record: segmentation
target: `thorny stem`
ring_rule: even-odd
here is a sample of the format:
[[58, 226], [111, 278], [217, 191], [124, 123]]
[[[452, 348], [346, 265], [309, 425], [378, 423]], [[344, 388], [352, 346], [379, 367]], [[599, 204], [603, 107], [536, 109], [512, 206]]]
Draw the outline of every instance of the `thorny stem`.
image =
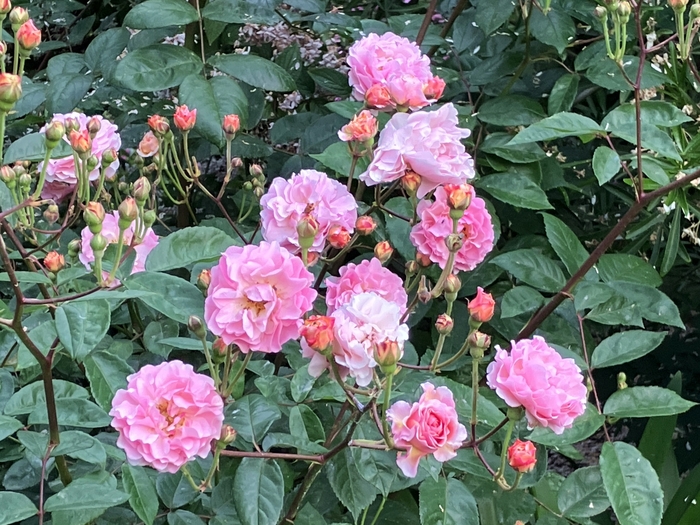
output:
[[502, 445], [502, 449], [499, 469], [495, 476], [496, 480], [503, 478], [505, 471], [506, 464], [507, 460], [507, 453], [508, 449], [515, 425], [516, 421], [510, 418], [508, 424], [506, 431], [506, 435]]
[[387, 413], [389, 409], [391, 400], [391, 392], [393, 380], [393, 373], [389, 373], [386, 378], [386, 383], [384, 391], [383, 409], [382, 416], [382, 425], [384, 436], [384, 440], [389, 448], [393, 448], [394, 446], [393, 438], [389, 428]]
[[[597, 409], [600, 414], [603, 414], [602, 407], [595, 385], [593, 375], [591, 370], [584, 329], [583, 324], [583, 318], [578, 313], [577, 315], [582, 345], [583, 354], [586, 364], [588, 379], [589, 379]], [[604, 420], [603, 425], [604, 433], [607, 441], [611, 442], [611, 438], [608, 432], [607, 425]]]

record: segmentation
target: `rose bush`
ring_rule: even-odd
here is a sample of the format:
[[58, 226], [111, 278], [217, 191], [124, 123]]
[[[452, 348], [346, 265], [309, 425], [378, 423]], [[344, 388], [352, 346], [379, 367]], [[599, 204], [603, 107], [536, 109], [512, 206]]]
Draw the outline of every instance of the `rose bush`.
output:
[[0, 1], [4, 40], [0, 44], [0, 401], [0, 524], [367, 525], [691, 525], [698, 522], [699, 468], [693, 361], [670, 344], [694, 333], [700, 217], [697, 123], [700, 82], [696, 60], [700, 1], [506, 0], [367, 2], [191, 0], [17, 2]]

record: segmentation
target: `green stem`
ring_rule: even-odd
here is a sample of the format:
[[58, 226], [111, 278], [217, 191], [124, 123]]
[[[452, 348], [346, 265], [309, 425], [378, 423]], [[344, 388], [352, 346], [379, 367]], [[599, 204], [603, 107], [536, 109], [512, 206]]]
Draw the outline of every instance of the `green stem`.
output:
[[[229, 389], [233, 389], [240, 378], [244, 373], [252, 357], [252, 352], [248, 352], [245, 357], [240, 368], [229, 385]], [[230, 395], [230, 391], [226, 393]]]
[[211, 377], [214, 381], [216, 389], [221, 393], [222, 393], [220, 389], [221, 384], [221, 380], [219, 376], [218, 370], [213, 363], [206, 339], [206, 337], [204, 337], [199, 340], [201, 341], [204, 353], [210, 372]]
[[[44, 159], [39, 179], [33, 197], [35, 200], [39, 199], [45, 182], [45, 178], [51, 154], [54, 148], [47, 146], [47, 150]], [[1, 150], [0, 153], [0, 164], [2, 164], [1, 155]]]
[[608, 25], [608, 19], [606, 15], [601, 21], [603, 27], [603, 31], [606, 47], [606, 51], [609, 58], [615, 60], [615, 55], [612, 51], [610, 41], [610, 37]]
[[682, 59], [688, 59], [690, 55], [690, 51], [692, 46], [692, 35], [693, 21], [689, 19], [689, 23], [687, 25], [685, 36], [684, 47], [682, 51]]
[[[472, 358], [472, 402], [470, 423], [472, 430], [472, 439], [475, 440], [475, 430], [478, 422], [477, 409], [478, 398], [479, 382], [479, 364], [482, 359]], [[466, 342], [463, 348], [467, 347]]]
[[7, 112], [1, 112], [0, 115], [0, 165], [3, 165], [4, 149], [5, 132]]
[[367, 506], [364, 510], [361, 520], [361, 525], [365, 525], [367, 514], [368, 514], [369, 506]]
[[217, 443], [214, 453], [213, 461], [209, 471], [205, 479], [199, 487], [199, 491], [204, 492], [210, 485], [214, 475], [218, 469], [219, 461], [222, 450], [226, 447], [218, 444]]
[[381, 513], [382, 512], [387, 499], [386, 497], [383, 497], [382, 501], [370, 525], [376, 525], [378, 519]]
[[200, 491], [200, 486], [197, 485], [189, 471], [186, 465], [183, 465], [180, 469], [183, 475], [187, 480], [195, 491], [198, 492]]
[[18, 58], [19, 56], [19, 45], [18, 40], [16, 35], [15, 33], [14, 40], [13, 65], [13, 75], [17, 75], [18, 68], [19, 62]]
[[386, 383], [384, 391], [382, 422], [384, 437], [385, 442], [390, 449], [394, 447], [394, 443], [387, 419], [387, 412], [390, 406], [392, 384], [393, 382], [393, 373], [386, 376]]
[[[438, 342], [436, 346], [435, 353], [431, 362], [430, 370], [432, 371], [436, 370], [444, 345], [446, 338], [448, 334], [440, 334], [439, 337]], [[453, 301], [448, 301], [446, 312], [447, 315], [450, 316], [452, 312], [453, 305]]]
[[348, 191], [351, 191], [352, 183], [354, 175], [354, 171], [355, 171], [359, 156], [352, 154], [352, 158], [348, 177], [347, 186]]
[[125, 230], [120, 228], [119, 231], [116, 256], [113, 262], [113, 265], [106, 282], [107, 286], [111, 285], [114, 279], [121, 260], [123, 250], [124, 242], [124, 236]]
[[508, 423], [506, 430], [506, 435], [502, 447], [500, 467], [495, 477], [498, 479], [504, 476], [507, 459], [507, 453], [510, 441], [512, 436], [516, 421], [512, 419]]
[[21, 56], [19, 60], [19, 70], [18, 74], [21, 78], [22, 74], [23, 76], [25, 63], [27, 57]]
[[100, 173], [98, 181], [98, 183], [95, 195], [95, 200], [99, 200], [104, 186], [104, 184], [106, 173], [106, 167], [104, 166], [100, 166]]

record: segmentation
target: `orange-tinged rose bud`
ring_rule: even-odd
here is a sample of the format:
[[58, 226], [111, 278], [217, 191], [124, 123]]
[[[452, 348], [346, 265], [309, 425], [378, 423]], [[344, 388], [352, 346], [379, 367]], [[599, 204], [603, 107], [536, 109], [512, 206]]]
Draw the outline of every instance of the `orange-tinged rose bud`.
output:
[[217, 337], [214, 341], [212, 345], [213, 350], [216, 355], [224, 357], [228, 351], [228, 347], [221, 337]]
[[146, 177], [140, 177], [134, 184], [133, 191], [132, 193], [137, 202], [143, 205], [150, 195], [151, 189], [151, 185], [149, 181]]
[[318, 233], [320, 225], [316, 219], [311, 214], [306, 214], [302, 216], [297, 224], [297, 228], [298, 239], [300, 247], [307, 249], [312, 246], [316, 235]]
[[465, 184], [460, 185], [454, 184], [445, 184], [443, 187], [447, 194], [447, 203], [451, 210], [466, 210], [471, 202], [471, 195], [469, 186]]
[[402, 355], [401, 349], [396, 341], [385, 341], [379, 342], [374, 345], [374, 358], [377, 363], [385, 374], [389, 374], [394, 372], [399, 361]]
[[232, 443], [236, 440], [237, 435], [237, 431], [233, 427], [229, 425], [223, 425], [221, 430], [220, 441], [225, 445]]
[[451, 274], [446, 277], [444, 288], [445, 293], [457, 294], [461, 288], [461, 282], [458, 276], [453, 274]]
[[138, 216], [138, 206], [135, 199], [132, 197], [126, 197], [118, 207], [119, 218], [119, 228], [126, 230], [131, 224]]
[[508, 457], [509, 465], [518, 472], [523, 473], [529, 472], [535, 468], [537, 461], [537, 451], [535, 445], [530, 441], [522, 441], [518, 439], [508, 448]]
[[404, 175], [401, 179], [402, 186], [406, 192], [410, 195], [415, 195], [415, 194], [420, 186], [422, 179], [420, 175], [415, 172], [411, 170], [407, 170]]
[[148, 125], [155, 134], [160, 137], [164, 136], [170, 129], [169, 121], [166, 118], [159, 115], [151, 115], [147, 120]]
[[7, 51], [7, 43], [3, 41], [0, 41], [0, 56], [4, 57], [6, 55]]
[[391, 245], [388, 241], [382, 241], [375, 246], [374, 250], [374, 254], [376, 258], [380, 260], [383, 264], [389, 261], [394, 251]]
[[88, 157], [92, 149], [92, 140], [87, 129], [80, 131], [71, 131], [69, 135], [69, 139], [72, 149], [84, 160]]
[[100, 119], [93, 115], [89, 120], [86, 127], [91, 138], [94, 139], [97, 134], [101, 128], [101, 123]]
[[188, 132], [194, 128], [196, 121], [197, 109], [190, 110], [187, 105], [177, 106], [174, 116], [174, 121], [177, 128], [184, 132]]
[[235, 135], [240, 129], [240, 117], [236, 114], [230, 114], [225, 116], [224, 116], [222, 128], [227, 140], [233, 139]]
[[391, 96], [387, 88], [379, 84], [375, 84], [369, 88], [365, 94], [365, 101], [368, 107], [372, 108], [381, 109], [389, 107], [392, 103]]
[[432, 261], [430, 260], [429, 256], [419, 251], [417, 251], [416, 256], [416, 261], [421, 267], [426, 268], [432, 265]]
[[300, 334], [305, 340], [309, 347], [317, 351], [322, 353], [327, 351], [331, 345], [334, 339], [334, 328], [335, 318], [327, 316], [315, 315], [305, 320], [300, 330]]
[[451, 333], [454, 325], [453, 319], [447, 314], [443, 313], [438, 316], [435, 323], [435, 327], [439, 334], [444, 335]]
[[8, 73], [0, 73], [0, 111], [7, 112], [13, 108], [16, 102], [20, 99], [22, 94], [21, 77], [17, 75], [13, 75]]
[[44, 265], [47, 270], [55, 274], [65, 267], [65, 261], [64, 256], [59, 253], [55, 251], [50, 251], [46, 256], [44, 260]]
[[342, 127], [338, 134], [339, 138], [344, 141], [348, 141], [365, 142], [371, 139], [377, 134], [378, 128], [378, 121], [369, 110], [363, 110], [350, 121], [350, 123]]
[[15, 7], [11, 9], [9, 14], [9, 18], [13, 32], [17, 32], [23, 24], [29, 20], [29, 15], [27, 10], [21, 7]]
[[45, 129], [45, 138], [48, 147], [55, 148], [62, 139], [65, 134], [65, 127], [62, 122], [57, 120], [53, 120]]
[[467, 339], [467, 343], [471, 356], [479, 359], [483, 358], [484, 354], [491, 344], [491, 336], [475, 330], [470, 333]]
[[491, 294], [485, 293], [481, 287], [477, 287], [477, 296], [468, 303], [468, 307], [471, 318], [478, 323], [482, 323], [490, 321], [494, 314], [495, 302]]
[[16, 35], [18, 43], [20, 47], [20, 52], [24, 51], [23, 55], [27, 55], [31, 53], [31, 51], [40, 45], [41, 41], [41, 31], [37, 28], [32, 20], [29, 20], [21, 25]]
[[6, 15], [11, 11], [12, 7], [11, 1], [9, 0], [0, 0], [0, 15]]
[[358, 217], [355, 227], [358, 232], [362, 235], [369, 235], [375, 230], [377, 226], [376, 221], [372, 217], [367, 215], [362, 216]]
[[199, 273], [197, 282], [197, 286], [203, 291], [207, 291], [210, 285], [211, 281], [211, 272], [208, 268]]
[[72, 131], [79, 131], [81, 126], [80, 125], [79, 121], [74, 117], [67, 117], [64, 122], [65, 129], [67, 134], [68, 134]]
[[435, 76], [423, 86], [423, 91], [427, 99], [433, 99], [437, 100], [441, 97], [444, 91], [446, 85], [444, 80], [437, 76]]
[[138, 147], [137, 152], [140, 157], [146, 158], [150, 157], [154, 155], [158, 152], [159, 148], [159, 141], [153, 131], [148, 131], [141, 140]]
[[688, 4], [688, 0], [668, 0], [668, 5], [676, 12], [683, 12]]
[[329, 230], [328, 234], [327, 239], [329, 243], [332, 247], [337, 249], [341, 249], [348, 245], [350, 241], [351, 237], [350, 233], [343, 227], [338, 225], [333, 225]]
[[105, 216], [105, 212], [104, 208], [101, 203], [92, 201], [87, 204], [84, 213], [84, 218], [87, 223], [93, 222], [93, 223], [97, 222], [102, 223]]

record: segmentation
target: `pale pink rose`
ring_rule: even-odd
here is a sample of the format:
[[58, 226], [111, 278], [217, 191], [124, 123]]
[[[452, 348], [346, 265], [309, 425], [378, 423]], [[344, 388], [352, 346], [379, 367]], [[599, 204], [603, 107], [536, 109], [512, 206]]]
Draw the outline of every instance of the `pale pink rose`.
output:
[[474, 178], [475, 174], [473, 160], [466, 150], [460, 139], [470, 136], [470, 130], [458, 127], [457, 110], [452, 104], [446, 104], [438, 110], [418, 112], [410, 114], [400, 113], [394, 114], [380, 134], [376, 151], [367, 171], [359, 177], [369, 186], [395, 181], [403, 177], [407, 170], [411, 170], [421, 176], [421, 182], [416, 195], [421, 198], [441, 184], [462, 184]]
[[[145, 271], [145, 265], [148, 255], [158, 243], [159, 237], [155, 234], [151, 228], [148, 228], [141, 242], [133, 247], [135, 253], [135, 257], [131, 273], [135, 273]], [[114, 211], [110, 214], [106, 214], [103, 222], [103, 226], [101, 234], [109, 244], [117, 243], [119, 236], [119, 215], [118, 211]], [[81, 251], [79, 255], [79, 259], [88, 270], [95, 259], [90, 243], [93, 235], [87, 226], [81, 232]], [[127, 247], [129, 247], [134, 239], [134, 222], [124, 231], [124, 249], [123, 253], [127, 254]]]
[[431, 454], [440, 462], [448, 461], [457, 455], [456, 451], [467, 438], [467, 430], [459, 421], [452, 392], [446, 387], [442, 386], [436, 388], [433, 384], [426, 382], [421, 385], [423, 392], [418, 402], [411, 405], [404, 401], [397, 401], [387, 412], [387, 417], [392, 421], [391, 431], [397, 448], [406, 450], [397, 454], [397, 464], [406, 477], [416, 477], [420, 459]]
[[340, 226], [349, 232], [353, 232], [357, 215], [357, 204], [353, 196], [347, 191], [346, 186], [335, 180], [331, 179], [324, 173], [314, 170], [302, 170], [297, 174], [293, 174], [290, 179], [277, 178], [273, 180], [267, 193], [260, 200], [261, 209], [262, 235], [265, 240], [278, 242], [281, 246], [294, 253], [299, 252], [297, 225], [302, 216], [309, 215], [318, 222], [319, 227], [310, 251], [319, 253], [323, 250], [326, 238], [332, 226]]
[[[77, 183], [74, 160], [72, 155], [64, 158], [50, 160], [46, 172], [46, 184], [42, 192], [42, 198], [52, 198], [56, 200], [60, 200], [70, 193]], [[101, 162], [103, 152], [109, 149], [114, 149], [118, 151], [121, 146], [121, 139], [118, 133], [118, 127], [101, 116], [90, 117], [82, 113], [75, 112], [67, 114], [54, 114], [52, 120], [59, 121], [64, 124], [68, 118], [74, 118], [80, 125], [80, 130], [86, 130], [89, 119], [96, 118], [100, 123], [100, 129], [92, 140], [92, 153]], [[106, 168], [105, 175], [106, 179], [111, 180], [114, 176], [119, 167], [119, 161], [116, 160]], [[101, 168], [99, 162], [97, 167], [89, 175], [89, 180], [94, 181], [99, 178]], [[47, 126], [43, 126], [40, 131], [44, 132]], [[43, 163], [40, 163], [38, 169], [41, 170]], [[64, 141], [69, 142], [64, 136]]]
[[397, 305], [402, 315], [407, 307], [407, 296], [401, 278], [383, 266], [378, 259], [374, 258], [368, 260], [364, 260], [358, 264], [350, 263], [340, 269], [338, 277], [329, 277], [325, 279], [326, 289], [326, 302], [329, 314], [351, 301], [353, 297], [364, 292], [372, 292]]
[[[420, 253], [427, 255], [432, 262], [438, 264], [443, 270], [450, 254], [444, 240], [453, 232], [453, 221], [450, 216], [450, 211], [447, 201], [447, 194], [443, 188], [439, 186], [434, 193], [435, 202], [421, 201], [418, 205], [417, 211], [421, 221], [412, 228], [410, 236], [411, 241]], [[471, 271], [480, 263], [493, 248], [494, 238], [494, 232], [492, 222], [484, 200], [476, 196], [472, 187], [468, 186], [471, 199], [471, 203], [458, 223], [458, 233], [463, 234], [463, 247], [455, 254], [454, 273], [461, 271]]]
[[[332, 348], [332, 354], [343, 380], [348, 375], [356, 379], [358, 386], [368, 386], [372, 380], [373, 370], [377, 364], [374, 358], [374, 344], [387, 341], [397, 342], [403, 355], [403, 346], [408, 337], [408, 328], [406, 324], [401, 324], [401, 310], [397, 304], [389, 301], [375, 293], [368, 292], [355, 295], [349, 302], [333, 312], [330, 316], [335, 319], [334, 326], [334, 340]], [[319, 377], [329, 365], [325, 357], [312, 349], [302, 340], [303, 357], [310, 357], [309, 373], [313, 376]]]
[[211, 280], [205, 303], [205, 320], [210, 330], [227, 344], [236, 344], [242, 352], [255, 351], [277, 353], [285, 342], [299, 337], [300, 320], [312, 307], [317, 294], [313, 287], [314, 277], [304, 266], [302, 261], [276, 242], [269, 243], [264, 241], [260, 245], [232, 246], [224, 252], [218, 264], [211, 271]]
[[588, 393], [580, 370], [572, 358], [564, 358], [555, 350], [547, 345], [546, 341], [540, 336], [511, 343], [511, 353], [498, 347], [494, 360], [487, 368], [487, 383], [510, 407], [524, 406], [529, 428], [541, 426], [550, 428], [557, 434], [561, 434], [566, 428], [570, 428], [577, 417], [583, 414], [586, 408]]
[[365, 100], [368, 91], [375, 86], [381, 86], [387, 90], [392, 108], [419, 109], [428, 105], [438, 98], [434, 92], [434, 77], [430, 68], [430, 59], [422, 53], [416, 44], [391, 32], [380, 35], [372, 33], [353, 44], [348, 52], [347, 64], [350, 68], [349, 82], [353, 89], [353, 96], [360, 101]]
[[111, 424], [120, 433], [116, 444], [125, 451], [129, 464], [150, 466], [159, 471], [175, 473], [185, 464], [196, 457], [205, 458], [211, 451], [212, 441], [219, 439], [224, 418], [222, 397], [217, 393], [211, 377], [196, 373], [191, 365], [176, 360], [156, 365], [146, 365], [136, 373], [129, 376], [127, 388], [118, 390], [114, 397], [110, 414], [113, 418]]

